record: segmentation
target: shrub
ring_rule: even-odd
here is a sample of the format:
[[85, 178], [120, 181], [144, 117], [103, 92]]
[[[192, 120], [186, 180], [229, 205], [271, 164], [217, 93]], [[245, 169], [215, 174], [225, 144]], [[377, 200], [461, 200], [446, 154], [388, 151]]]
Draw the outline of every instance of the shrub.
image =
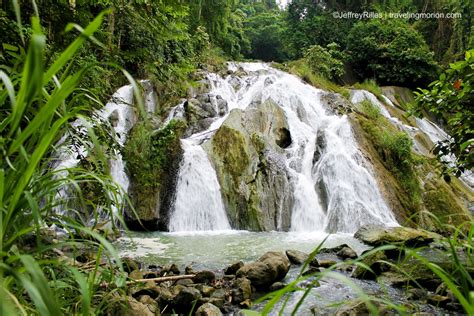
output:
[[[449, 69], [439, 77], [440, 78], [429, 85], [431, 90], [425, 89], [420, 89], [416, 94], [416, 99], [417, 105], [413, 112], [417, 115], [422, 115], [422, 110], [427, 110], [437, 116], [438, 118], [447, 120], [447, 126], [451, 139], [437, 143], [434, 149], [434, 151], [443, 163], [443, 171], [446, 176], [452, 173], [459, 177], [461, 173], [474, 167], [474, 112], [473, 108], [474, 100], [474, 49], [466, 52], [464, 60], [451, 64]], [[457, 158], [453, 161], [447, 161], [440, 158], [447, 155], [451, 155]]]
[[318, 45], [314, 45], [309, 47], [305, 52], [304, 56], [308, 64], [315, 73], [329, 79], [336, 79], [340, 77], [344, 74], [344, 67], [343, 63], [340, 59], [333, 57], [338, 52], [336, 46], [338, 44], [333, 43], [334, 45], [330, 46], [330, 50], [324, 48]]

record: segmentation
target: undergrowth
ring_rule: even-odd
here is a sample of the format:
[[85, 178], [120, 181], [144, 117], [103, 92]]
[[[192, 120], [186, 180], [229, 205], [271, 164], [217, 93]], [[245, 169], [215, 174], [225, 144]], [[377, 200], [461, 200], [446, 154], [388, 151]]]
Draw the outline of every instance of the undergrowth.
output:
[[345, 88], [325, 78], [321, 75], [313, 72], [311, 68], [304, 59], [299, 59], [301, 60], [292, 61], [283, 69], [289, 72], [300, 77], [306, 82], [318, 88], [330, 91], [341, 94], [344, 98], [349, 99], [349, 91]]
[[[79, 165], [58, 170], [53, 169], [57, 142], [68, 132], [73, 133], [70, 123], [83, 116], [89, 116], [93, 109], [91, 104], [101, 104], [93, 95], [79, 85], [92, 67], [86, 67], [73, 71], [71, 66], [78, 51], [86, 40], [100, 27], [106, 12], [100, 14], [84, 29], [74, 25], [67, 26], [69, 31], [75, 28], [81, 31], [80, 35], [46, 67], [45, 57], [46, 41], [38, 17], [34, 16], [31, 23], [32, 28], [27, 53], [18, 50], [17, 61], [12, 65], [4, 65], [0, 71], [0, 123], [0, 293], [2, 300], [0, 311], [1, 315], [30, 314], [52, 315], [71, 314], [95, 314], [107, 311], [112, 297], [123, 294], [125, 282], [124, 273], [118, 253], [104, 237], [97, 232], [98, 226], [87, 227], [58, 197], [59, 192], [67, 188], [79, 206], [87, 204], [92, 218], [99, 219], [102, 212], [112, 219], [112, 224], [121, 219], [114, 210], [121, 209], [122, 193], [106, 171], [91, 170]], [[108, 157], [100, 149], [102, 145], [97, 134], [92, 127], [87, 130], [91, 143], [83, 142], [85, 151], [95, 151], [95, 159], [102, 161], [99, 165], [106, 165]], [[104, 196], [99, 205], [91, 205], [81, 190], [84, 183], [91, 183], [101, 188]], [[54, 230], [63, 232], [63, 239], [57, 240], [49, 233]], [[83, 260], [83, 248], [91, 249], [92, 255]], [[140, 97], [135, 83], [135, 96]], [[18, 5], [16, 5], [18, 20], [20, 16]], [[81, 100], [93, 100], [88, 103]]]

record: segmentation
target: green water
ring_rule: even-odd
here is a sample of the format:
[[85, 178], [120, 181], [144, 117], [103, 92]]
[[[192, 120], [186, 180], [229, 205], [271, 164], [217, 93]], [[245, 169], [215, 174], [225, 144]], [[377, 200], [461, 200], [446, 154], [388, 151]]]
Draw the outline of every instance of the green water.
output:
[[128, 236], [120, 238], [117, 243], [122, 256], [134, 257], [147, 264], [153, 264], [162, 265], [170, 263], [174, 263], [181, 267], [188, 265], [198, 268], [221, 270], [230, 264], [241, 260], [245, 262], [254, 260], [268, 251], [284, 251], [288, 249], [294, 249], [310, 253], [327, 237], [323, 247], [333, 247], [345, 243], [349, 245], [359, 253], [368, 248], [349, 235], [345, 234], [329, 235], [321, 232], [309, 233], [265, 232], [231, 231], [215, 232], [173, 233], [152, 232], [143, 233], [133, 232]]

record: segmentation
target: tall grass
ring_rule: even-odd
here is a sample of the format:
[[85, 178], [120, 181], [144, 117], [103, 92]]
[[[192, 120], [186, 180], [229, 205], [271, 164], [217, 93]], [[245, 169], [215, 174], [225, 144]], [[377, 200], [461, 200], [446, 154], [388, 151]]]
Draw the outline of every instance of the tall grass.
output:
[[376, 96], [381, 102], [385, 102], [385, 101], [382, 97], [382, 91], [380, 87], [378, 85], [375, 80], [367, 79], [360, 83], [358, 82], [353, 85], [353, 88], [357, 89], [366, 90], [370, 92]]
[[318, 88], [330, 91], [341, 94], [344, 98], [349, 99], [349, 91], [319, 74], [315, 73], [311, 68], [305, 59], [302, 59], [290, 62], [287, 67], [283, 69], [289, 72], [302, 78], [306, 82]]
[[[66, 212], [62, 214], [55, 211], [58, 207], [57, 192], [65, 186], [75, 189], [80, 206], [89, 203], [83, 195], [81, 189], [87, 182], [99, 186], [106, 203], [88, 208], [96, 218], [99, 210], [113, 215], [112, 208], [121, 202], [120, 191], [106, 172], [85, 169], [80, 166], [69, 169], [61, 176], [51, 169], [51, 161], [55, 143], [67, 132], [72, 121], [91, 112], [90, 103], [84, 101], [94, 97], [79, 86], [90, 66], [73, 73], [69, 72], [75, 55], [82, 45], [101, 25], [105, 12], [96, 17], [85, 29], [71, 23], [66, 30], [78, 29], [81, 33], [47, 68], [45, 60], [46, 37], [42, 32], [38, 16], [34, 16], [31, 22], [32, 28], [26, 55], [19, 55], [16, 65], [2, 65], [0, 72], [0, 164], [0, 293], [1, 297], [0, 311], [1, 315], [28, 314], [58, 315], [68, 313], [89, 315], [107, 307], [100, 302], [112, 292], [103, 290], [103, 283], [119, 289], [125, 284], [121, 263], [117, 253], [105, 238]], [[91, 258], [92, 265], [85, 268], [74, 259], [74, 254], [78, 252], [76, 245], [86, 243], [87, 247], [96, 251], [95, 259]], [[62, 241], [48, 239], [47, 230], [52, 225], [66, 232], [66, 239]], [[93, 131], [89, 128], [89, 134], [92, 140], [87, 150], [102, 147]], [[99, 151], [97, 158], [107, 164], [105, 155]], [[18, 3], [14, 1], [17, 17], [21, 21]], [[70, 252], [70, 257], [61, 254], [62, 247]]]

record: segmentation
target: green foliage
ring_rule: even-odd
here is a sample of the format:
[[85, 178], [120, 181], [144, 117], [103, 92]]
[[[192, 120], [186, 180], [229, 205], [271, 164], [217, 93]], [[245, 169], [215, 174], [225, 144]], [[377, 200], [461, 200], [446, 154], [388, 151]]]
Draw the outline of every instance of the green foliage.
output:
[[[99, 288], [104, 281], [117, 289], [124, 285], [124, 278], [120, 258], [104, 237], [87, 228], [66, 212], [63, 216], [57, 211], [64, 206], [57, 199], [57, 192], [66, 187], [74, 188], [78, 201], [83, 201], [79, 183], [95, 182], [103, 187], [108, 202], [92, 209], [97, 219], [100, 209], [114, 219], [113, 207], [120, 207], [119, 189], [106, 173], [90, 172], [80, 167], [51, 171], [52, 156], [55, 151], [54, 144], [68, 131], [70, 122], [78, 118], [82, 113], [88, 115], [92, 110], [87, 102], [82, 102], [83, 98], [93, 98], [88, 92], [80, 88], [81, 81], [85, 76], [87, 68], [76, 72], [69, 71], [79, 48], [100, 26], [104, 17], [102, 12], [46, 68], [45, 58], [46, 40], [37, 17], [32, 18], [32, 27], [26, 56], [20, 53], [10, 55], [18, 60], [13, 64], [2, 64], [0, 91], [0, 205], [0, 291], [2, 297], [1, 314], [39, 314], [50, 315], [89, 313], [94, 307], [99, 314], [102, 308], [94, 295], [107, 297], [108, 293]], [[51, 251], [67, 245], [73, 254], [77, 252], [78, 243], [86, 244], [97, 251], [96, 261], [100, 263], [105, 257], [104, 268], [88, 275], [81, 271], [75, 270], [73, 260], [65, 257], [58, 258], [58, 252]], [[48, 226], [53, 225], [67, 232], [65, 241], [55, 242], [53, 247], [47, 237]], [[93, 141], [85, 150], [101, 145], [92, 134]], [[96, 158], [106, 160], [105, 155]]]
[[290, 62], [287, 67], [283, 67], [283, 69], [302, 78], [306, 82], [318, 88], [339, 93], [347, 99], [349, 99], [349, 91], [319, 74], [314, 72], [308, 64], [305, 59], [301, 59], [296, 61]]
[[397, 131], [384, 117], [380, 115], [380, 109], [368, 101], [364, 101], [359, 106], [360, 110], [368, 119], [361, 121], [361, 126], [368, 135], [370, 140], [376, 149], [387, 169], [391, 171], [395, 176], [408, 199], [412, 212], [418, 210], [421, 199], [421, 192], [420, 185], [415, 167], [419, 164], [418, 158], [412, 153], [412, 141], [409, 135], [404, 132]]
[[150, 122], [145, 119], [136, 124], [131, 131], [126, 143], [123, 151], [124, 157], [127, 162], [127, 170], [137, 186], [145, 188], [155, 187], [159, 187], [163, 179], [165, 168], [170, 164], [170, 160], [174, 158], [180, 149], [180, 142], [179, 140], [184, 128], [183, 122], [178, 120], [173, 120], [167, 125], [161, 129], [157, 130], [153, 130]]
[[474, 100], [474, 50], [466, 51], [465, 60], [451, 64], [449, 69], [440, 75], [439, 79], [433, 82], [429, 85], [430, 89], [419, 89], [416, 99], [417, 105], [414, 110], [414, 114], [421, 115], [423, 110], [427, 110], [442, 119], [446, 119], [448, 132], [452, 139], [440, 142], [434, 147], [434, 153], [440, 158], [446, 155], [453, 155], [456, 157], [454, 162], [448, 162], [444, 160], [444, 164], [443, 173], [447, 175], [453, 172], [457, 177], [466, 170], [471, 170], [474, 166], [474, 112], [473, 108]]
[[278, 10], [274, 10], [272, 11], [264, 11], [249, 17], [245, 21], [244, 26], [245, 36], [249, 39], [251, 48], [249, 53], [244, 56], [248, 57], [265, 61], [282, 61], [286, 59], [285, 49], [282, 37], [284, 30], [283, 14]]
[[312, 45], [316, 45], [325, 46], [333, 42], [338, 43], [342, 47], [346, 47], [346, 39], [354, 20], [350, 19], [335, 19], [332, 15], [332, 8], [328, 5], [325, 9], [325, 5], [317, 5], [311, 0], [293, 0], [288, 5], [286, 17], [286, 22], [285, 39], [289, 54], [291, 58], [301, 58], [305, 50]]
[[352, 28], [348, 36], [347, 47], [348, 53], [351, 57], [351, 62], [356, 73], [363, 78], [373, 78], [382, 84], [391, 84], [414, 87], [414, 86], [429, 82], [436, 72], [436, 65], [433, 59], [433, 53], [429, 49], [421, 35], [415, 31], [412, 27], [403, 21], [391, 19], [384, 20], [380, 19], [373, 19], [367, 22], [359, 22]]
[[375, 80], [366, 79], [361, 83], [356, 83], [352, 86], [356, 89], [366, 90], [370, 92], [375, 95], [378, 99], [382, 99], [383, 102], [382, 95], [383, 94], [381, 89], [375, 81]]
[[336, 43], [332, 43], [327, 47], [330, 49], [326, 49], [318, 45], [313, 45], [308, 48], [305, 52], [304, 56], [308, 64], [311, 68], [313, 72], [322, 76], [329, 79], [336, 79], [341, 77], [344, 73], [344, 66], [342, 60], [333, 55], [338, 55], [338, 57], [342, 57], [342, 53], [337, 50], [338, 47]]

